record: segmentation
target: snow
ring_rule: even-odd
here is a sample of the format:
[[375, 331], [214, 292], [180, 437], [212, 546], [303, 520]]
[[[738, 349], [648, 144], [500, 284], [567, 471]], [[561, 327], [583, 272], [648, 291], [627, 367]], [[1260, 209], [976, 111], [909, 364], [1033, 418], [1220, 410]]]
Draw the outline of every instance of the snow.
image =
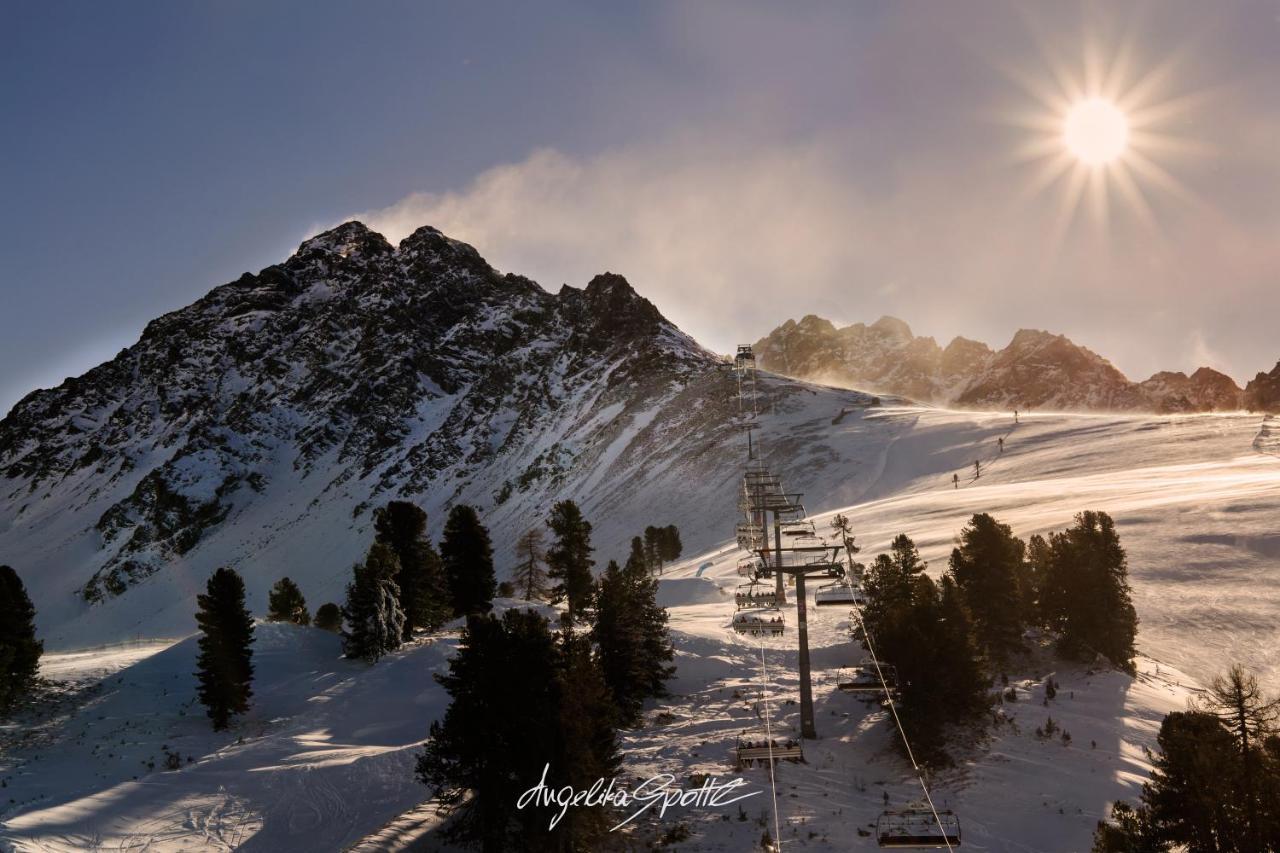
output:
[[[1019, 700], [998, 707], [1014, 721], [986, 729], [985, 739], [956, 747], [958, 765], [930, 779], [936, 801], [961, 815], [965, 850], [1087, 850], [1094, 825], [1116, 798], [1135, 799], [1149, 768], [1145, 754], [1165, 713], [1184, 708], [1199, 687], [1236, 660], [1257, 671], [1268, 690], [1280, 691], [1280, 542], [1273, 523], [1280, 509], [1280, 461], [1274, 453], [1274, 423], [1236, 414], [1145, 416], [1032, 414], [1014, 426], [1011, 416], [891, 406], [858, 410], [834, 425], [835, 398], [820, 391], [790, 409], [764, 415], [766, 446], [789, 487], [800, 490], [823, 533], [836, 510], [848, 516], [868, 559], [902, 531], [914, 537], [933, 574], [942, 572], [955, 535], [973, 512], [989, 511], [1023, 537], [1064, 528], [1081, 509], [1105, 509], [1119, 525], [1140, 620], [1138, 677], [1064, 663], [1044, 653], [1023, 671], [1008, 673]], [[38, 743], [4, 751], [0, 767], [12, 804], [0, 805], [0, 842], [22, 851], [86, 848], [312, 850], [442, 848], [432, 833], [439, 821], [412, 775], [413, 756], [448, 700], [434, 680], [457, 644], [454, 631], [403, 649], [371, 667], [339, 659], [338, 638], [317, 630], [258, 625], [253, 710], [229, 732], [214, 734], [194, 698], [194, 639], [46, 655], [43, 672], [64, 683], [71, 709], [33, 728]], [[757, 845], [769, 805], [767, 769], [731, 766], [738, 736], [764, 736], [756, 702], [766, 693], [776, 738], [793, 736], [798, 727], [794, 610], [782, 637], [749, 638], [730, 630], [739, 551], [731, 542], [734, 497], [731, 460], [724, 477], [687, 482], [677, 521], [693, 554], [665, 571], [658, 598], [669, 610], [678, 666], [671, 697], [647, 706], [645, 727], [623, 733], [627, 779], [669, 772], [682, 782], [698, 771], [744, 779], [763, 794], [745, 802], [746, 814], [684, 810], [641, 822], [641, 836], [687, 821], [693, 837], [681, 850], [743, 850]], [[849, 613], [841, 608], [811, 608], [809, 617], [818, 740], [804, 742], [805, 764], [781, 763], [775, 772], [785, 847], [817, 851], [873, 848], [869, 830], [888, 797], [895, 808], [919, 797], [919, 788], [893, 744], [894, 731], [882, 708], [835, 689], [836, 680], [864, 654], [848, 642]], [[254, 509], [236, 522], [245, 553], [265, 565], [278, 565], [281, 506]], [[672, 501], [665, 482], [634, 481], [632, 507], [655, 508], [636, 518], [600, 519], [604, 537], [638, 531]], [[325, 562], [336, 593], [348, 568], [330, 556], [351, 533], [335, 523], [331, 532], [316, 529], [304, 557]], [[171, 603], [172, 620], [152, 617], [116, 631], [127, 636], [161, 623], [178, 629], [188, 603], [170, 591], [152, 600]], [[1070, 744], [1034, 736], [1049, 715], [1072, 736]], [[181, 770], [162, 770], [165, 746], [184, 756]], [[301, 520], [312, 496], [298, 491], [291, 511]], [[1042, 683], [1050, 675], [1060, 687], [1046, 709]], [[973, 460], [982, 461], [982, 477], [972, 480]], [[195, 589], [198, 572], [179, 574]]]
[[[378, 829], [386, 819], [422, 801], [425, 790], [411, 780], [413, 760], [430, 720], [442, 714], [444, 697], [431, 675], [444, 669], [454, 641], [442, 639], [404, 649], [373, 666], [342, 660], [338, 636], [318, 629], [259, 623], [254, 648], [255, 681], [252, 710], [229, 732], [214, 733], [194, 695], [195, 638], [187, 639], [128, 666], [87, 691], [39, 754], [19, 756], [20, 768], [10, 774], [7, 793], [17, 801], [6, 810], [0, 838], [18, 850], [81, 850], [95, 845], [123, 849], [339, 849]], [[181, 770], [163, 771], [164, 747], [183, 756]], [[54, 655], [45, 671], [55, 675], [65, 662]], [[386, 715], [387, 696], [394, 696], [398, 713]]]

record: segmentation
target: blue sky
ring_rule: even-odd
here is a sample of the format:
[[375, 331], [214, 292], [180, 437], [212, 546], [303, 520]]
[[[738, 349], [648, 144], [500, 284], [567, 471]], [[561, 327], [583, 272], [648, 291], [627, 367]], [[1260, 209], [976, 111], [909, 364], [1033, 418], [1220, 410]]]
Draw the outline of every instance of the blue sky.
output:
[[[212, 287], [286, 257], [307, 234], [358, 214], [396, 240], [415, 225], [432, 224], [472, 243], [497, 266], [530, 275], [552, 290], [607, 268], [626, 275], [670, 317], [715, 349], [755, 339], [786, 318], [815, 312], [848, 323], [893, 313], [943, 343], [958, 333], [1002, 346], [1021, 325], [1060, 331], [1110, 357], [1133, 378], [1208, 363], [1243, 380], [1280, 358], [1280, 200], [1280, 3], [1109, 5], [908, 2], [803, 4], [691, 3], [8, 3], [0, 41], [0, 226], [0, 411], [28, 391], [77, 374], [136, 340], [147, 319], [189, 303]], [[1168, 66], [1145, 94], [1144, 106], [1170, 104], [1155, 130], [1176, 144], [1147, 152], [1172, 181], [1139, 180], [1152, 215], [1145, 222], [1112, 190], [1108, 219], [1100, 226], [1086, 203], [1060, 230], [1061, 187], [1031, 191], [1036, 166], [1014, 160], [1031, 132], [1010, 117], [1048, 111], [1018, 81], [1052, 81], [1054, 66], [1085, 77], [1087, 43], [1111, 57], [1130, 44], [1130, 78]]]

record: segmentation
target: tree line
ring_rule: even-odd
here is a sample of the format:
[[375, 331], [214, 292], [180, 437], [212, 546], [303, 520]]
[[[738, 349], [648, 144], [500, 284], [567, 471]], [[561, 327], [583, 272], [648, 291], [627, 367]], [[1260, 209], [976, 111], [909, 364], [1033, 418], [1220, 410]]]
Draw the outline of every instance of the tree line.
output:
[[[624, 565], [611, 560], [596, 580], [590, 524], [571, 500], [555, 504], [546, 523], [555, 540], [543, 553], [540, 534], [524, 533], [517, 546], [516, 582], [531, 600], [545, 582], [552, 601], [566, 605], [555, 630], [546, 617], [528, 610], [507, 610], [500, 619], [489, 613], [469, 614], [447, 674], [437, 677], [452, 699], [446, 715], [431, 726], [430, 738], [416, 765], [416, 777], [430, 788], [442, 808], [453, 816], [445, 832], [447, 839], [489, 850], [561, 851], [594, 849], [613, 822], [607, 807], [574, 808], [549, 830], [550, 818], [559, 807], [511, 808], [521, 794], [542, 779], [550, 789], [588, 790], [597, 780], [614, 777], [619, 770], [618, 729], [640, 724], [645, 699], [666, 695], [665, 683], [674, 673], [666, 610], [658, 605], [656, 573], [674, 550], [654, 551], [644, 534], [634, 537]], [[536, 568], [543, 558], [548, 568], [544, 579]]]
[[[545, 523], [552, 540], [544, 550], [542, 530], [526, 533], [518, 539], [515, 581], [530, 600], [543, 597], [564, 607], [558, 627], [533, 610], [509, 609], [499, 618], [490, 613], [496, 586], [490, 535], [472, 506], [455, 506], [448, 515], [438, 549], [426, 538], [426, 513], [408, 502], [394, 501], [374, 513], [375, 538], [364, 559], [353, 567], [343, 606], [326, 604], [316, 612], [315, 626], [340, 631], [345, 656], [374, 662], [406, 641], [418, 629], [434, 631], [456, 616], [466, 617], [457, 652], [439, 681], [451, 697], [445, 718], [432, 724], [429, 740], [415, 767], [415, 777], [430, 787], [442, 808], [456, 813], [448, 836], [489, 849], [589, 849], [611, 826], [606, 808], [574, 809], [548, 833], [549, 809], [512, 810], [511, 803], [547, 771], [547, 785], [589, 787], [596, 779], [612, 777], [620, 767], [617, 730], [640, 723], [644, 700], [666, 694], [665, 683], [675, 672], [665, 610], [657, 604], [656, 570], [679, 554], [670, 534], [636, 536], [623, 566], [612, 560], [596, 581], [590, 523], [572, 500], [555, 503]], [[199, 694], [217, 730], [248, 709], [252, 693], [252, 619], [244, 603], [244, 583], [232, 569], [219, 569], [199, 599]], [[303, 593], [290, 578], [281, 578], [269, 593], [268, 619], [302, 625], [312, 622]]]
[[1280, 849], [1280, 698], [1268, 697], [1259, 687], [1256, 677], [1237, 665], [1215, 680], [1202, 701], [1194, 702], [1188, 710], [1170, 713], [1164, 719], [1157, 737], [1158, 753], [1147, 751], [1154, 768], [1136, 806], [1120, 800], [1112, 806], [1111, 821], [1100, 821], [1094, 836], [1094, 853], [1153, 853], [1176, 850], [1192, 853], [1261, 853]]
[[[868, 603], [863, 620], [878, 658], [896, 669], [899, 714], [909, 738], [926, 760], [946, 763], [945, 734], [949, 726], [976, 719], [989, 704], [988, 685], [1014, 658], [1027, 651], [1026, 634], [1031, 627], [1049, 630], [1063, 656], [1090, 660], [1099, 657], [1132, 674], [1137, 621], [1127, 579], [1127, 559], [1113, 521], [1105, 512], [1087, 511], [1076, 515], [1074, 525], [1045, 537], [1034, 535], [1028, 544], [1014, 535], [1010, 527], [986, 513], [975, 514], [961, 531], [949, 558], [947, 571], [936, 584], [927, 574], [913, 541], [904, 533], [894, 538], [888, 553], [878, 555], [864, 573]], [[846, 527], [837, 526], [851, 555], [858, 550]]]

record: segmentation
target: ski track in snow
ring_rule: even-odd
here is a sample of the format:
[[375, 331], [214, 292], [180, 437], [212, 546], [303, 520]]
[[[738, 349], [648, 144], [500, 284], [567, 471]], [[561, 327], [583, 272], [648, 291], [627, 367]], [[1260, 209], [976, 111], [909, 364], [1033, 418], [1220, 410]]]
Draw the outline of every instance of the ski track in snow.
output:
[[[901, 531], [912, 535], [935, 576], [943, 570], [954, 538], [972, 512], [989, 511], [1023, 537], [1064, 528], [1080, 509], [1104, 509], [1116, 519], [1126, 549], [1140, 625], [1139, 678], [1043, 659], [1039, 671], [1010, 673], [1020, 701], [1003, 706], [1017, 724], [990, 729], [988, 742], [958, 751], [959, 765], [932, 778], [935, 799], [961, 814], [965, 850], [1082, 851], [1112, 799], [1135, 797], [1149, 769], [1145, 756], [1165, 712], [1181, 709], [1200, 686], [1237, 659], [1258, 672], [1269, 690], [1280, 690], [1280, 472], [1274, 423], [1243, 415], [1153, 416], [1025, 414], [1015, 428], [1009, 415], [886, 408], [854, 419], [867, 453], [844, 483], [803, 452], [816, 420], [787, 419], [799, 434], [764, 436], [795, 454], [797, 465], [779, 469], [789, 487], [800, 490], [824, 533], [837, 508], [850, 517], [867, 561]], [[258, 625], [254, 709], [228, 733], [213, 733], [193, 696], [194, 641], [148, 641], [45, 656], [43, 672], [78, 691], [74, 709], [42, 730], [43, 744], [0, 756], [0, 772], [15, 803], [0, 806], [0, 841], [16, 850], [242, 850], [443, 849], [433, 831], [439, 820], [412, 776], [413, 760], [431, 720], [441, 715], [448, 699], [430, 676], [444, 670], [457, 638], [452, 633], [401, 650], [372, 667], [341, 660], [337, 637], [312, 629]], [[646, 727], [622, 734], [628, 779], [669, 771], [682, 783], [695, 772], [742, 776], [761, 794], [726, 812], [680, 810], [638, 822], [650, 834], [686, 820], [694, 835], [680, 850], [743, 850], [757, 845], [769, 802], [767, 769], [734, 770], [731, 753], [739, 735], [763, 736], [757, 705], [762, 687], [769, 693], [776, 738], [793, 735], [798, 726], [794, 607], [787, 611], [788, 634], [760, 641], [729, 630], [739, 550], [721, 545], [668, 568], [659, 590], [669, 609], [679, 668], [669, 699], [649, 704]], [[918, 796], [919, 788], [893, 746], [894, 731], [881, 708], [835, 690], [836, 676], [863, 656], [848, 640], [849, 614], [841, 608], [810, 608], [818, 741], [805, 742], [805, 764], [780, 763], [776, 775], [785, 847], [812, 850], [873, 849], [871, 828], [887, 794], [898, 807]], [[1073, 736], [1070, 745], [1037, 739], [1032, 732], [1050, 716]], [[182, 753], [182, 769], [163, 772], [163, 745]], [[1043, 678], [1052, 673], [1060, 685], [1057, 698], [1043, 708]], [[765, 647], [772, 683], [760, 683], [760, 645]], [[734, 494], [707, 491], [705, 500], [732, 503]], [[973, 460], [982, 461], [982, 477], [972, 479]]]

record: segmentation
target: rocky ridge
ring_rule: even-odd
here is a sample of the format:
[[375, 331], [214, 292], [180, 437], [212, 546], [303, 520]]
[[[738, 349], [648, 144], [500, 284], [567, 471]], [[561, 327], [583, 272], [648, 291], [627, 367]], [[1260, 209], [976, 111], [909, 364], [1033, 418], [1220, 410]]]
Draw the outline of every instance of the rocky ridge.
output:
[[1032, 329], [1019, 330], [1007, 346], [997, 351], [983, 343], [957, 336], [943, 349], [932, 337], [914, 336], [906, 322], [887, 316], [869, 325], [860, 323], [840, 328], [822, 318], [810, 314], [798, 321], [788, 320], [754, 345], [762, 367], [788, 376], [904, 396], [930, 404], [985, 409], [1035, 408], [1069, 411], [1199, 412], [1249, 409], [1272, 410], [1280, 406], [1280, 364], [1270, 375], [1261, 374], [1243, 390], [1227, 375], [1203, 366], [1190, 375], [1162, 371], [1142, 382], [1132, 382], [1102, 356], [1059, 335]]

